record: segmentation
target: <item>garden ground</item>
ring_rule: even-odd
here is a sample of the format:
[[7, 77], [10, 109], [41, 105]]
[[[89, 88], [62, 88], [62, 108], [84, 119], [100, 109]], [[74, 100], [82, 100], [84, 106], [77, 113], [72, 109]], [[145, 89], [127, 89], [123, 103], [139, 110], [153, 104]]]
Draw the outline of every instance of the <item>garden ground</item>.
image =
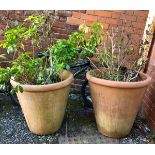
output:
[[106, 137], [98, 133], [95, 121], [93, 110], [89, 109], [84, 109], [82, 104], [80, 100], [80, 96], [74, 95], [76, 94], [71, 94], [69, 99], [65, 117], [62, 126], [60, 130], [53, 134], [46, 136], [39, 136], [32, 134], [29, 130], [27, 126], [22, 112], [19, 106], [13, 105], [9, 97], [0, 94], [0, 144], [9, 143], [13, 144], [16, 143], [32, 143], [30, 144], [37, 143], [60, 144], [64, 144], [72, 143], [70, 144], [78, 143], [82, 144], [89, 143], [94, 144], [98, 143], [107, 144], [107, 143], [112, 144], [118, 143], [125, 144], [141, 144], [154, 143], [154, 138], [155, 136], [148, 127], [143, 119], [140, 114], [138, 115], [131, 131], [128, 137], [120, 139], [114, 139]]

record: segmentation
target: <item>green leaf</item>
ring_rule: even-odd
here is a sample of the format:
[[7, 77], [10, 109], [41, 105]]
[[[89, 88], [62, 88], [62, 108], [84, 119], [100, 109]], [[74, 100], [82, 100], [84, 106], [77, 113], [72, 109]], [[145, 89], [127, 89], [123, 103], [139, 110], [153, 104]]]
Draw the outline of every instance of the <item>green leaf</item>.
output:
[[6, 59], [5, 54], [0, 54], [0, 59]]
[[19, 85], [18, 84], [18, 88], [19, 92], [23, 93], [23, 87]]
[[13, 53], [14, 49], [12, 46], [9, 46], [7, 49], [7, 53], [9, 54]]
[[70, 66], [68, 65], [66, 65], [66, 70], [70, 70]]

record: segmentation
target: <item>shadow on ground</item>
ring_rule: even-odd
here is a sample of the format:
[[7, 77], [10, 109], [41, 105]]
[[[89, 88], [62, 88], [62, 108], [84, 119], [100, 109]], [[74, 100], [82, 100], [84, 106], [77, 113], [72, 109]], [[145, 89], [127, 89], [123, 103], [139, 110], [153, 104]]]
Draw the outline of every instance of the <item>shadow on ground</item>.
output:
[[51, 135], [45, 136], [39, 136], [32, 134], [29, 130], [27, 126], [23, 115], [19, 106], [14, 106], [9, 98], [5, 96], [0, 94], [0, 144], [15, 144], [19, 143], [22, 144], [35, 143], [40, 144], [38, 143], [59, 144], [65, 144], [63, 143], [71, 144], [75, 143], [77, 144], [81, 143], [83, 144], [87, 143], [95, 144], [99, 143], [104, 144], [116, 144], [120, 143], [125, 144], [141, 144], [154, 143], [153, 140], [154, 135], [151, 131], [147, 126], [145, 122], [140, 115], [137, 117], [131, 132], [128, 137], [120, 139], [114, 139], [106, 137], [98, 133], [96, 126], [93, 110], [89, 109], [84, 109], [79, 96], [74, 95], [70, 95], [70, 99], [69, 99], [65, 117], [61, 128], [59, 131]]

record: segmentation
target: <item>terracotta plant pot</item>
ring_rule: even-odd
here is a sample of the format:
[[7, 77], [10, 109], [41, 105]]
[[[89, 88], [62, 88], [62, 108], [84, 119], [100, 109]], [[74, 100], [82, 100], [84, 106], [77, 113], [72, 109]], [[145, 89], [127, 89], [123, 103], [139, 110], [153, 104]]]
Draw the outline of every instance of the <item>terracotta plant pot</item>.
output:
[[[68, 71], [64, 71], [63, 74], [63, 81], [61, 82], [56, 83], [47, 85], [20, 85], [23, 87], [24, 91], [23, 93], [17, 93], [17, 96], [19, 101], [26, 120], [26, 121], [31, 132], [40, 135], [44, 135], [51, 134], [57, 131], [61, 126], [64, 116], [68, 97], [70, 89], [71, 82], [73, 81], [73, 75]], [[12, 87], [16, 87], [19, 83], [15, 82], [16, 81], [11, 80]]]
[[86, 76], [89, 82], [93, 104], [98, 129], [100, 133], [106, 136], [115, 138], [119, 138], [124, 137], [128, 135], [132, 127], [137, 114], [141, 105], [141, 103], [144, 93], [151, 81], [151, 78], [147, 75], [143, 73], [140, 73], [140, 78], [141, 76], [142, 81], [136, 82], [120, 82], [101, 79], [94, 77], [89, 73], [88, 71]]

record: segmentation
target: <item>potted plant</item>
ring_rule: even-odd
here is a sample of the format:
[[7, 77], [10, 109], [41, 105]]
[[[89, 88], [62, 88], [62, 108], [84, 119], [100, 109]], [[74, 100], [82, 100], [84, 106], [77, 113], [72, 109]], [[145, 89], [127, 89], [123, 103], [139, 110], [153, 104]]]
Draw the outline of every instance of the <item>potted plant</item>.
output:
[[[43, 15], [32, 15], [25, 19], [23, 23], [13, 28], [9, 29], [5, 32], [5, 39], [0, 42], [0, 46], [7, 49], [7, 53], [12, 56], [12, 61], [11, 59], [9, 63], [9, 67], [6, 68], [0, 67], [0, 86], [3, 87], [10, 81], [13, 87], [12, 93], [16, 93], [23, 112], [28, 126], [31, 132], [39, 135], [43, 135], [50, 134], [58, 130], [61, 126], [65, 112], [68, 97], [70, 89], [71, 82], [73, 81], [73, 75], [68, 71], [63, 68], [74, 60], [73, 49], [69, 53], [59, 54], [62, 52], [61, 49], [67, 49], [68, 45], [71, 46], [68, 42], [63, 40], [59, 41], [54, 45], [49, 45], [45, 46], [42, 42], [46, 39], [51, 42], [49, 36], [48, 31], [53, 26], [50, 24], [54, 22], [47, 21], [47, 17]], [[45, 52], [42, 57], [37, 57], [36, 49], [37, 51]], [[32, 48], [32, 51], [26, 50], [27, 43], [31, 44]]]
[[[143, 53], [139, 53], [139, 59], [129, 63], [128, 58], [133, 55], [131, 54], [136, 52], [135, 49], [134, 40], [132, 40], [130, 35], [126, 32], [124, 28], [122, 28], [120, 37], [118, 36], [117, 30], [113, 29], [112, 30], [111, 34], [107, 32], [107, 36], [108, 40], [107, 45], [106, 43], [103, 43], [103, 47], [102, 51], [97, 50], [91, 51], [97, 58], [101, 67], [98, 67], [92, 62], [94, 69], [87, 72], [86, 76], [89, 82], [95, 115], [98, 129], [100, 133], [106, 136], [115, 138], [119, 138], [124, 137], [128, 135], [131, 129], [134, 122], [136, 116], [141, 105], [141, 103], [144, 93], [151, 81], [151, 78], [146, 74], [140, 72], [144, 66], [145, 62], [143, 59]], [[111, 47], [107, 46], [108, 43]]]

